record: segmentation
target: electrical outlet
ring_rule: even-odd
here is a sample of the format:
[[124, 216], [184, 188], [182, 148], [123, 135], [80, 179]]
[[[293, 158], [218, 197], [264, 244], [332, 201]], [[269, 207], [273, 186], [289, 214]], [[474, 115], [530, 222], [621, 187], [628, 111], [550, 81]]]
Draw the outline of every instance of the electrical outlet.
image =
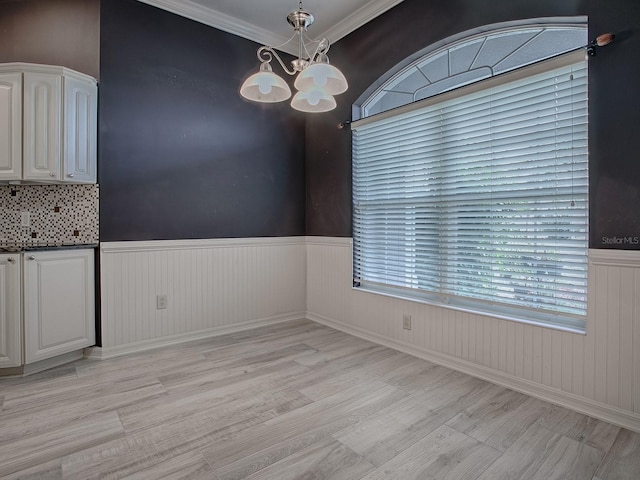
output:
[[412, 326], [412, 319], [411, 315], [405, 314], [403, 314], [403, 329], [407, 330], [411, 330]]
[[163, 295], [157, 295], [156, 302], [156, 306], [158, 310], [163, 309], [167, 309], [168, 299], [166, 294], [161, 294]]
[[21, 223], [21, 227], [30, 227], [30, 212], [26, 211], [21, 211], [20, 213]]

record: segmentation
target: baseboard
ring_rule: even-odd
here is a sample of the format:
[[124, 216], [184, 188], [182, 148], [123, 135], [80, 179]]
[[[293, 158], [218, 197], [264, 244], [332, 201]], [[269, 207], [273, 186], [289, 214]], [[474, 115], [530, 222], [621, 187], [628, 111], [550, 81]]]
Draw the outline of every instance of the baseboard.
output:
[[81, 349], [36, 362], [20, 366], [0, 369], [0, 378], [11, 377], [24, 377], [50, 369], [78, 360], [83, 358], [83, 349]]
[[528, 395], [625, 428], [640, 433], [640, 415], [592, 400], [559, 390], [508, 374], [501, 372], [448, 355], [417, 347], [411, 344], [389, 338], [319, 315], [307, 312], [306, 318], [313, 321], [361, 338], [455, 370]]
[[146, 340], [141, 342], [132, 343], [121, 345], [114, 347], [94, 347], [85, 350], [85, 357], [93, 359], [104, 360], [130, 354], [138, 353], [150, 350], [218, 336], [295, 320], [301, 320], [306, 318], [304, 312], [295, 312], [293, 313], [244, 322], [237, 324], [190, 332], [164, 337]]

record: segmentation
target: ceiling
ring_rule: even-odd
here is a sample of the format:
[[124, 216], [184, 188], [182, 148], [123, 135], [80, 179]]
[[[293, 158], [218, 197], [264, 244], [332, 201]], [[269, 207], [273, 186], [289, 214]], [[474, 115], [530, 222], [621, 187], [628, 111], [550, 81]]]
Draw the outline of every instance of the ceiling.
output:
[[[298, 0], [138, 0], [219, 29], [254, 41], [260, 44], [275, 46], [283, 44], [292, 36], [293, 30], [286, 20], [288, 13], [298, 8]], [[402, 1], [403, 0], [303, 0], [303, 9], [313, 14], [315, 22], [307, 31], [308, 36], [315, 39], [324, 37], [333, 43]], [[281, 48], [286, 52], [296, 55], [296, 46], [291, 44]]]

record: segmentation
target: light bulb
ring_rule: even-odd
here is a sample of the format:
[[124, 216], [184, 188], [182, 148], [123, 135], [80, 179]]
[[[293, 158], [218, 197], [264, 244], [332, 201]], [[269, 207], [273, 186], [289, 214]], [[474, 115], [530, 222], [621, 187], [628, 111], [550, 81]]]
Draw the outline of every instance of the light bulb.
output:
[[266, 95], [267, 94], [271, 92], [272, 88], [272, 84], [271, 79], [266, 78], [262, 77], [262, 78], [257, 79], [258, 86], [261, 93]]

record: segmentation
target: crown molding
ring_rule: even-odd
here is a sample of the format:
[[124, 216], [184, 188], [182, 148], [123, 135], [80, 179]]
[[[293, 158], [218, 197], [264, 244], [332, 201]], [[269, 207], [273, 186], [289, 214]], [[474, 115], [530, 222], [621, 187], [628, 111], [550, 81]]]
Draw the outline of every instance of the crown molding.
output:
[[290, 37], [283, 37], [252, 24], [215, 10], [206, 8], [189, 0], [137, 0], [139, 1], [218, 29], [253, 41], [260, 44], [267, 45], [279, 45], [287, 41]]
[[[281, 36], [253, 24], [212, 9], [206, 8], [189, 0], [137, 0], [139, 1], [204, 24], [253, 41], [263, 45], [280, 45], [288, 41], [290, 37]], [[403, 1], [404, 0], [373, 0], [352, 14], [345, 18], [325, 32], [314, 32], [314, 38], [326, 38], [334, 43], [366, 23]], [[297, 49], [295, 45], [286, 45], [280, 50], [293, 55], [297, 55]]]
[[364, 6], [352, 14], [340, 21], [331, 28], [318, 36], [326, 38], [334, 43], [390, 9], [404, 0], [374, 0], [369, 2]]

